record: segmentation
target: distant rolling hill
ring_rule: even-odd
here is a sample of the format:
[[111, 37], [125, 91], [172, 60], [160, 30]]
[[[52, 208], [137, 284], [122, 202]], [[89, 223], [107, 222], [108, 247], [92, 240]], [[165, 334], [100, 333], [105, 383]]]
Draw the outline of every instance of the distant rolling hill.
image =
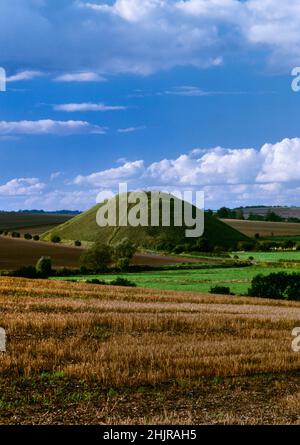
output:
[[300, 223], [276, 222], [254, 221], [245, 220], [227, 219], [222, 221], [235, 229], [246, 235], [246, 236], [253, 237], [258, 234], [262, 237], [296, 237], [300, 236]]
[[31, 228], [45, 227], [44, 231], [51, 226], [59, 225], [71, 219], [73, 215], [69, 214], [48, 213], [13, 212], [0, 212], [0, 230], [7, 231], [23, 229], [27, 229], [30, 233]]
[[[50, 240], [53, 235], [57, 235], [63, 240], [70, 240], [91, 241], [100, 240], [104, 243], [109, 244], [116, 242], [126, 237], [130, 239], [138, 246], [152, 249], [160, 249], [164, 250], [164, 245], [174, 246], [187, 243], [191, 244], [196, 242], [196, 238], [186, 238], [185, 234], [186, 226], [176, 227], [172, 226], [170, 227], [128, 227], [99, 227], [96, 222], [96, 216], [98, 209], [105, 203], [100, 203], [89, 210], [75, 217], [63, 224], [47, 232], [43, 235], [42, 239], [46, 240]], [[204, 236], [213, 246], [228, 247], [235, 246], [238, 242], [249, 239], [243, 234], [212, 216], [205, 214], [205, 229]], [[149, 204], [147, 209], [151, 212]], [[171, 220], [173, 219], [173, 215], [171, 215]], [[192, 208], [196, 211], [195, 207]], [[119, 198], [117, 197], [117, 203]]]
[[268, 213], [272, 212], [283, 218], [287, 219], [290, 218], [299, 218], [300, 220], [300, 207], [291, 207], [269, 206], [258, 206], [256, 207], [249, 207], [239, 208], [243, 210], [243, 214], [246, 219], [252, 214], [259, 215], [265, 217]]

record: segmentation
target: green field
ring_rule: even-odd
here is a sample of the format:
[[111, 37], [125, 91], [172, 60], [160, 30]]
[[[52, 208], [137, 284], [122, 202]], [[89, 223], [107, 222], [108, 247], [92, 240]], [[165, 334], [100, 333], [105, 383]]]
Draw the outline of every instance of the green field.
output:
[[[194, 270], [177, 270], [131, 273], [123, 273], [115, 275], [104, 274], [91, 276], [82, 276], [63, 278], [52, 278], [63, 280], [77, 280], [81, 281], [92, 278], [96, 278], [109, 282], [113, 280], [117, 277], [123, 277], [135, 283], [138, 287], [181, 291], [208, 292], [210, 288], [218, 285], [230, 287], [231, 291], [239, 295], [246, 294], [251, 282], [252, 278], [259, 273], [266, 275], [273, 272], [278, 272], [286, 269], [275, 267], [250, 266], [243, 268], [218, 268]], [[299, 272], [300, 269], [295, 268], [289, 268], [288, 272]]]
[[300, 262], [300, 251], [278, 251], [274, 252], [237, 252], [232, 254], [232, 256], [236, 255], [242, 260], [246, 260], [250, 258], [248, 257], [253, 257], [255, 261], [277, 262], [280, 261], [291, 261]]

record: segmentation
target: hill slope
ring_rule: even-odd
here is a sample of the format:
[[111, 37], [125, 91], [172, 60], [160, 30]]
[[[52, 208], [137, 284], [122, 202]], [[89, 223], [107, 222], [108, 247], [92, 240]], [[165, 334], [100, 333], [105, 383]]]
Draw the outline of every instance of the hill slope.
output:
[[[172, 223], [174, 220], [174, 210], [171, 209], [171, 227], [162, 227], [161, 222], [159, 227], [133, 227], [129, 226], [123, 227], [119, 226], [115, 227], [99, 227], [96, 222], [97, 211], [106, 203], [100, 203], [84, 213], [75, 217], [63, 224], [44, 234], [43, 239], [50, 240], [52, 235], [58, 235], [64, 240], [70, 240], [93, 241], [99, 239], [104, 243], [110, 244], [118, 241], [126, 237], [132, 240], [137, 245], [142, 247], [158, 249], [163, 249], [184, 243], [193, 244], [197, 243], [197, 238], [187, 238], [185, 233], [187, 226], [175, 227]], [[243, 241], [249, 239], [247, 237], [231, 227], [212, 216], [205, 214], [205, 227], [204, 236], [213, 246], [228, 247], [235, 246], [239, 241]], [[186, 204], [193, 209], [194, 215], [198, 210], [193, 206]], [[151, 205], [149, 201], [148, 206], [149, 216], [151, 213]], [[128, 205], [127, 212], [129, 212], [133, 205]], [[115, 198], [118, 204], [119, 197]], [[168, 199], [168, 195], [163, 195]]]

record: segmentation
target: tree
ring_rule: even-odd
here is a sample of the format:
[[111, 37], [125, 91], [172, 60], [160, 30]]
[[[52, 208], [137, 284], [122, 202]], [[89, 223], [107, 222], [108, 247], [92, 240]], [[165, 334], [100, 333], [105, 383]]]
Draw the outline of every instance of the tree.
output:
[[274, 212], [272, 211], [268, 211], [268, 212], [265, 218], [265, 221], [274, 222], [282, 222], [284, 219]]
[[36, 272], [43, 277], [49, 277], [52, 273], [52, 262], [50, 257], [42, 256], [38, 261], [36, 265]]
[[194, 250], [198, 252], [212, 252], [213, 248], [213, 247], [210, 243], [207, 238], [203, 237], [202, 237], [198, 239], [195, 245]]
[[129, 266], [130, 262], [134, 255], [136, 251], [136, 247], [135, 246], [128, 238], [125, 238], [113, 246], [113, 257], [116, 267], [120, 268], [122, 270], [127, 269]]
[[26, 233], [25, 232], [24, 237], [26, 240], [31, 240], [32, 239], [32, 235], [30, 233]]
[[59, 243], [61, 242], [61, 238], [57, 235], [53, 234], [51, 237], [51, 242], [55, 243]]
[[109, 265], [112, 261], [112, 251], [111, 247], [102, 243], [98, 241], [99, 242], [95, 242], [93, 246], [82, 254], [80, 260], [82, 266], [88, 268], [86, 269], [92, 270], [96, 272], [106, 270]]
[[82, 245], [81, 241], [77, 240], [74, 242], [74, 244], [76, 247], [80, 247]]
[[217, 217], [223, 219], [228, 219], [230, 216], [230, 212], [231, 212], [229, 208], [223, 207], [219, 209], [216, 214]]
[[280, 272], [276, 273], [272, 273], [266, 276], [261, 275], [261, 274], [254, 277], [251, 284], [251, 288], [247, 291], [250, 296], [265, 298], [277, 299], [298, 300], [299, 302], [300, 296], [300, 274], [295, 273], [289, 274], [285, 272]]

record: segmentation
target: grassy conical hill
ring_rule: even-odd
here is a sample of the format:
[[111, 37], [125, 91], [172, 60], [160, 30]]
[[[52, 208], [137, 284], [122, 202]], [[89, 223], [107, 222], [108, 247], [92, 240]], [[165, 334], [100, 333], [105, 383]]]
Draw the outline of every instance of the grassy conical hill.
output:
[[[93, 207], [87, 211], [73, 218], [67, 222], [42, 235], [44, 240], [50, 240], [53, 235], [58, 235], [61, 239], [66, 240], [94, 241], [98, 239], [105, 243], [110, 244], [127, 237], [137, 245], [141, 247], [157, 249], [162, 249], [182, 244], [197, 244], [198, 238], [186, 238], [186, 226], [176, 227], [171, 223], [170, 227], [163, 227], [160, 220], [160, 227], [144, 227], [118, 226], [98, 227], [96, 220], [96, 216], [98, 211], [102, 206], [107, 205], [107, 200]], [[246, 236], [210, 215], [204, 214], [204, 236], [211, 245], [223, 247], [235, 247], [239, 241], [245, 241], [249, 239]], [[148, 213], [150, 219], [152, 209], [150, 200], [141, 208], [145, 210], [146, 204]], [[118, 205], [120, 197], [118, 196], [109, 201], [110, 205], [114, 202]], [[174, 220], [174, 204], [171, 208], [170, 217], [172, 223]], [[130, 203], [127, 208], [127, 214], [136, 206]], [[186, 202], [185, 204], [193, 209], [193, 214], [196, 215], [197, 209]], [[163, 201], [170, 199], [170, 195], [163, 194]], [[175, 198], [174, 202], [182, 204], [181, 200]]]

